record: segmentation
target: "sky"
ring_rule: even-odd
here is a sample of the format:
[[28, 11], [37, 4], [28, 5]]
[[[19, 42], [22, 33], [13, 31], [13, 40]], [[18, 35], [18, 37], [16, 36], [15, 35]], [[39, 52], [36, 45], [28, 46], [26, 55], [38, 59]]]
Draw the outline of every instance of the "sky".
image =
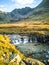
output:
[[10, 12], [16, 8], [18, 9], [21, 8], [29, 7], [33, 8], [39, 5], [42, 1], [43, 0], [0, 0], [0, 10], [8, 12]]

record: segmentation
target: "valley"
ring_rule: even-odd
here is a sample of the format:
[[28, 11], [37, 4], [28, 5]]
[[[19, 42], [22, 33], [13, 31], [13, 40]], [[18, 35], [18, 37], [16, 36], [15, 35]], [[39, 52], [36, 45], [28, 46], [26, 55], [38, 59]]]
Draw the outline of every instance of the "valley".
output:
[[[49, 65], [49, 0], [42, 0], [38, 5], [38, 6], [34, 8], [29, 7], [21, 8], [17, 8], [19, 9], [15, 8], [14, 11], [12, 8], [12, 11], [8, 12], [6, 12], [0, 11], [0, 65]], [[3, 8], [4, 10], [4, 7]]]
[[45, 34], [49, 35], [49, 24], [48, 23], [44, 23], [39, 21], [30, 21], [24, 22], [26, 21], [20, 21], [22, 22], [13, 23], [9, 24], [11, 23], [7, 24], [0, 24], [0, 33], [4, 33], [2, 34], [6, 33], [9, 34], [7, 33], [11, 34], [9, 33], [13, 34], [11, 33], [17, 34], [21, 34], [22, 33], [23, 34], [32, 33], [36, 32], [34, 33]]

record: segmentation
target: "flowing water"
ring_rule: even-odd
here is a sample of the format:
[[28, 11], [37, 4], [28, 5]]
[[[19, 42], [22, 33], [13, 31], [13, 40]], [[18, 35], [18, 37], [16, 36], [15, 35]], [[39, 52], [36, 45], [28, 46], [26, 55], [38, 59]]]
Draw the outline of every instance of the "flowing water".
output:
[[23, 36], [15, 34], [10, 35], [12, 34], [8, 35], [10, 37], [11, 41], [11, 43], [15, 45], [25, 56], [29, 56], [35, 59], [37, 59], [46, 63], [47, 63], [47, 62], [49, 59], [49, 46], [45, 44], [41, 43], [38, 43], [37, 38], [33, 37], [35, 38], [31, 37], [33, 38], [26, 36], [23, 35]]
[[14, 33], [13, 35], [9, 35], [10, 38], [12, 43], [15, 45], [22, 44], [31, 43], [35, 42], [33, 43], [37, 42], [37, 39], [35, 38], [31, 38], [27, 36], [15, 35]]

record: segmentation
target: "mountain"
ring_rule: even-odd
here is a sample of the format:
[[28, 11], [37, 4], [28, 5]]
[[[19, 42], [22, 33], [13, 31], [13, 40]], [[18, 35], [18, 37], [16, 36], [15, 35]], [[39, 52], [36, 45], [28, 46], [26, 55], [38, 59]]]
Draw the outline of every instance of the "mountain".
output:
[[41, 20], [45, 22], [48, 22], [49, 20], [49, 0], [43, 0], [38, 6], [32, 9], [33, 8], [27, 7], [20, 9], [14, 9], [13, 11], [9, 12], [5, 13], [7, 12], [0, 12], [0, 23], [10, 23], [20, 21], [24, 19], [25, 20], [33, 20], [31, 21], [35, 20], [38, 21], [36, 20]]
[[10, 22], [11, 17], [10, 16], [7, 12], [4, 12], [0, 11], [0, 23], [5, 23]]
[[13, 11], [6, 13], [2, 12], [2, 14], [0, 11], [0, 22], [1, 24], [3, 20], [5, 24], [6, 21], [6, 23], [9, 22], [15, 22], [19, 21], [24, 18], [26, 18], [28, 13], [32, 11], [33, 9], [29, 7], [24, 7], [26, 8], [18, 9], [14, 9]]
[[24, 15], [25, 15], [31, 11], [32, 11], [32, 8], [28, 7], [27, 7], [20, 9], [16, 9], [11, 12], [12, 14], [14, 11], [15, 14]]
[[[43, 8], [49, 8], [49, 0], [43, 0], [42, 3], [40, 3], [40, 5], [38, 7], [41, 8], [42, 6]], [[42, 5], [41, 4], [42, 4]]]
[[15, 21], [19, 21], [24, 18], [27, 18], [27, 14], [33, 10], [33, 9], [29, 7], [24, 7], [26, 8], [18, 9], [14, 9], [11, 13], [10, 11], [10, 15], [13, 20], [10, 20], [14, 22]]
[[29, 17], [28, 15], [28, 19], [33, 20], [40, 20], [49, 21], [49, 0], [44, 0], [35, 8], [34, 9], [31, 13]]

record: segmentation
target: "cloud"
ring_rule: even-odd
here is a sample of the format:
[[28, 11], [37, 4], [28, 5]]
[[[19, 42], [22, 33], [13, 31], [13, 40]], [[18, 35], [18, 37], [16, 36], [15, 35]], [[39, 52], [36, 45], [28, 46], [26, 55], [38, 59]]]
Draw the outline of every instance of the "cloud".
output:
[[15, 3], [16, 8], [20, 8], [27, 7], [33, 7], [31, 5], [33, 4], [34, 0], [10, 0]]
[[7, 11], [5, 12], [11, 11], [10, 7], [7, 7], [7, 5], [0, 5], [0, 10], [3, 11]]
[[37, 6], [37, 4], [38, 6], [41, 1], [42, 3], [42, 0], [11, 0], [15, 5], [16, 8], [20, 8], [29, 7], [33, 8]]
[[0, 8], [1, 11], [6, 11], [7, 13], [8, 9], [9, 8]]
[[4, 5], [0, 5], [0, 10], [3, 10], [4, 9]]
[[12, 0], [13, 2], [18, 3], [23, 5], [32, 4], [32, 2], [35, 0]]
[[5, 1], [4, 4], [0, 4], [0, 10], [7, 11], [5, 12], [10, 12], [16, 8], [18, 9], [19, 8], [31, 7], [32, 8], [36, 7], [42, 0], [8, 0], [7, 3]]

